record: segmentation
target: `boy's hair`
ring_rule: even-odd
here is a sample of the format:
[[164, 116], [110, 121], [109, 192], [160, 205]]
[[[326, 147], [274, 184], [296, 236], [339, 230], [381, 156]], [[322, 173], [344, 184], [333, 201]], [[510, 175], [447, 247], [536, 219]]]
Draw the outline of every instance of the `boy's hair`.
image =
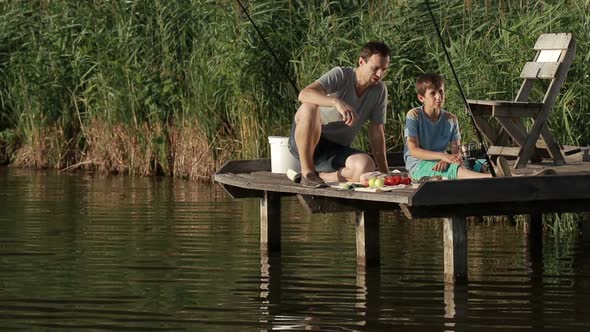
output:
[[424, 96], [426, 92], [429, 88], [433, 89], [437, 89], [442, 87], [445, 83], [444, 79], [440, 75], [433, 73], [426, 73], [419, 76], [416, 82], [416, 92], [420, 95]]
[[378, 54], [385, 57], [390, 56], [391, 52], [390, 48], [383, 42], [381, 41], [371, 41], [367, 43], [366, 43], [361, 50], [360, 55], [365, 61], [369, 61], [367, 60], [374, 54]]

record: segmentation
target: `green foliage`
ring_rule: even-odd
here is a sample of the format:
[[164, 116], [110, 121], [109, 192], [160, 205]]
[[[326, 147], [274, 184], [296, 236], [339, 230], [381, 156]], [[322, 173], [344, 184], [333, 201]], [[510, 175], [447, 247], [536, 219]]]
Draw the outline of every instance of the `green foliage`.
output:
[[[62, 157], [51, 159], [62, 165], [80, 162], [91, 138], [87, 127], [99, 121], [107, 128], [122, 127], [137, 136], [138, 148], [167, 173], [173, 168], [167, 164], [173, 147], [169, 135], [170, 127], [190, 123], [206, 136], [210, 153], [216, 154], [223, 142], [230, 141], [233, 155], [243, 158], [265, 157], [268, 153], [267, 135], [287, 135], [298, 102], [287, 75], [302, 88], [335, 65], [356, 66], [360, 47], [369, 39], [385, 40], [393, 50], [391, 68], [385, 79], [389, 90], [389, 111], [386, 129], [389, 150], [401, 150], [404, 113], [418, 104], [413, 87], [416, 76], [425, 71], [441, 72], [446, 79], [448, 92], [447, 109], [460, 116], [464, 140], [475, 140], [471, 125], [463, 110], [462, 100], [423, 2], [403, 0], [359, 0], [337, 1], [272, 0], [242, 1], [278, 58], [272, 56], [236, 1], [222, 0], [85, 1], [0, 1], [0, 131], [11, 128], [24, 145], [41, 138], [35, 136], [48, 126], [62, 133], [55, 145]], [[590, 96], [583, 92], [589, 88], [590, 56], [590, 4], [584, 0], [557, 2], [519, 1], [479, 2], [463, 0], [431, 1], [434, 13], [465, 92], [469, 98], [513, 99], [520, 85], [518, 76], [523, 64], [533, 56], [532, 45], [541, 32], [573, 32], [577, 40], [577, 56], [548, 123], [562, 144], [589, 145]], [[362, 148], [368, 147], [365, 134], [355, 144]], [[155, 136], [144, 133], [162, 128]], [[533, 96], [540, 97], [538, 88]]]

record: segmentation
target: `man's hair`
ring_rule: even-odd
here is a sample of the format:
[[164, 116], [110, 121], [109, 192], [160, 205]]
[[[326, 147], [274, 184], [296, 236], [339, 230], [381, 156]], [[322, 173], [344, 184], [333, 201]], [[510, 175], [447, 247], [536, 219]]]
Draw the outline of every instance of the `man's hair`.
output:
[[418, 94], [423, 96], [429, 88], [434, 89], [438, 89], [444, 86], [445, 82], [443, 78], [439, 75], [434, 73], [426, 73], [419, 76], [416, 82], [416, 91]]
[[390, 56], [391, 52], [390, 48], [383, 42], [381, 41], [370, 41], [364, 45], [360, 53], [360, 57], [362, 57], [366, 62], [373, 54], [378, 54], [385, 57]]

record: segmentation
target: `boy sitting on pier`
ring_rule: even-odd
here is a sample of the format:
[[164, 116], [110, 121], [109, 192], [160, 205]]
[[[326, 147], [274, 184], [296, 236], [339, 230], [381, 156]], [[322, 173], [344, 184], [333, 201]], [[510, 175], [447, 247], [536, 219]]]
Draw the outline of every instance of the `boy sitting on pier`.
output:
[[[436, 74], [428, 73], [422, 75], [417, 79], [416, 86], [417, 97], [423, 106], [411, 110], [406, 114], [404, 157], [406, 168], [413, 179], [418, 180], [424, 177], [439, 176], [449, 179], [484, 178], [492, 174], [475, 172], [465, 167], [459, 152], [460, 138], [458, 119], [455, 115], [448, 112], [443, 109], [445, 98], [445, 84], [443, 78]], [[510, 170], [505, 160], [499, 156], [497, 176], [510, 176]], [[451, 154], [446, 152], [450, 144]]]

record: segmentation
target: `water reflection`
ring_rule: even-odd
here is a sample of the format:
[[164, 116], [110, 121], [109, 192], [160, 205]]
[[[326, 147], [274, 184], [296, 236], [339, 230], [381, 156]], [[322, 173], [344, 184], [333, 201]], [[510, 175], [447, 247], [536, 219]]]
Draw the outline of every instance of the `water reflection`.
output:
[[458, 331], [464, 329], [462, 325], [468, 315], [467, 316], [468, 300], [468, 287], [464, 284], [445, 283], [444, 288], [444, 305], [445, 303], [444, 312], [444, 331]]
[[469, 283], [463, 287], [443, 283], [442, 224], [439, 220], [405, 220], [395, 213], [384, 213], [381, 228], [381, 268], [357, 267], [354, 213], [307, 216], [295, 199], [283, 200], [282, 251], [279, 255], [259, 250], [259, 204], [255, 199], [234, 201], [216, 186], [179, 180], [88, 175], [73, 175], [0, 168], [0, 331], [259, 331], [282, 330], [343, 331], [388, 331], [392, 330], [465, 331], [526, 329], [587, 330], [590, 326], [587, 303], [590, 299], [590, 257], [575, 235], [556, 238], [544, 235], [542, 245], [535, 248], [523, 232], [507, 224], [470, 224], [468, 230]]

